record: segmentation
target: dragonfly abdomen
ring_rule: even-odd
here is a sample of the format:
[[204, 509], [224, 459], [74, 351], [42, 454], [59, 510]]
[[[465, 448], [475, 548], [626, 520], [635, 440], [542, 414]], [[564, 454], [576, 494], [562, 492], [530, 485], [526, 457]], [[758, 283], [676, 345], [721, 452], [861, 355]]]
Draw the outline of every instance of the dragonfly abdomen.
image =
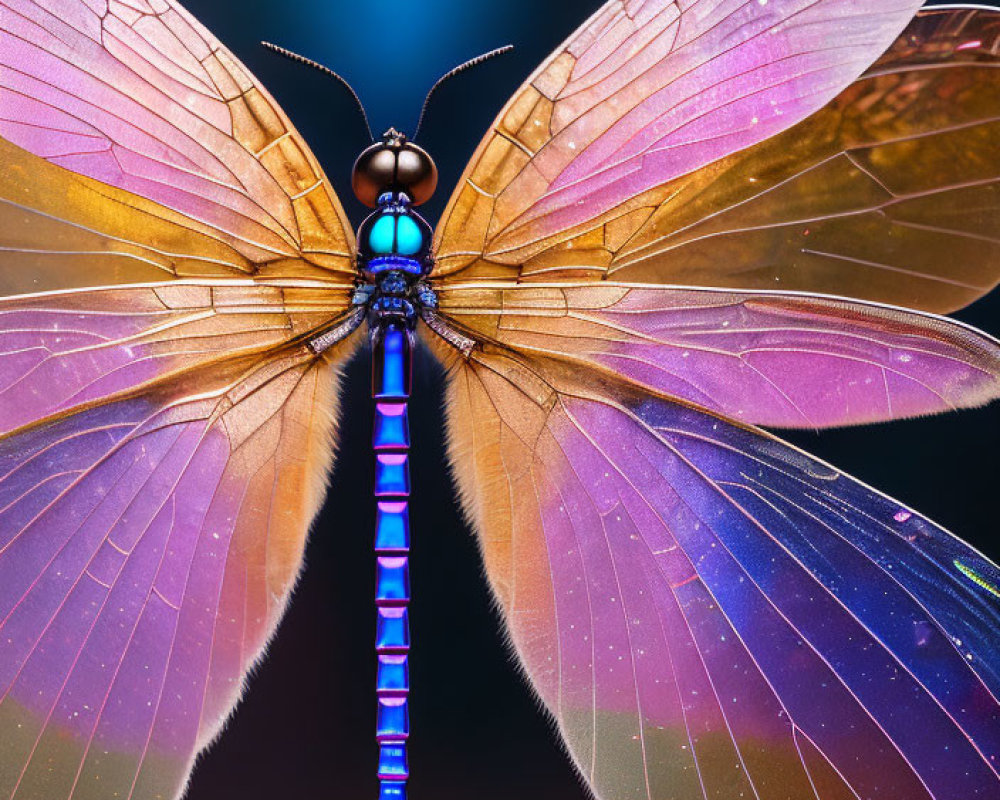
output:
[[408, 702], [409, 685], [408, 656], [409, 648], [408, 605], [410, 597], [409, 560], [410, 533], [408, 500], [410, 492], [408, 453], [410, 443], [408, 425], [408, 399], [410, 394], [412, 359], [412, 335], [406, 321], [383, 317], [373, 330], [372, 393], [375, 404], [373, 447], [375, 458], [375, 494], [377, 505], [375, 538], [377, 627], [376, 648], [378, 662], [376, 686], [377, 702], [376, 736], [379, 744], [378, 776], [380, 781], [380, 800], [400, 800], [405, 797], [408, 774], [406, 743], [409, 733]]

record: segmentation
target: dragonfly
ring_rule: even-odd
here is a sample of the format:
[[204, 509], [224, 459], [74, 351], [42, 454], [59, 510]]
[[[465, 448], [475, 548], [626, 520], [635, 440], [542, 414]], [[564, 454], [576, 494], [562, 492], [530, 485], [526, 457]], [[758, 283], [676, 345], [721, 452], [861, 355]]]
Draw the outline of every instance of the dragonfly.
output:
[[408, 772], [409, 405], [413, 349], [420, 341], [447, 369], [449, 455], [462, 505], [479, 538], [486, 574], [520, 665], [551, 716], [577, 770], [597, 798], [990, 798], [998, 794], [1000, 572], [990, 560], [925, 517], [765, 431], [864, 424], [984, 405], [1000, 393], [1000, 346], [991, 336], [943, 316], [982, 297], [997, 283], [997, 63], [1000, 15], [988, 8], [890, 1], [608, 2], [544, 62], [498, 114], [432, 230], [417, 211], [437, 183], [431, 154], [392, 128], [356, 161], [352, 189], [373, 211], [355, 232], [315, 157], [277, 104], [229, 50], [176, 3], [0, 0], [0, 732], [0, 794], [13, 798], [179, 797], [197, 754], [218, 735], [286, 608], [336, 444], [339, 371], [366, 338], [372, 353], [380, 797], [405, 797]]

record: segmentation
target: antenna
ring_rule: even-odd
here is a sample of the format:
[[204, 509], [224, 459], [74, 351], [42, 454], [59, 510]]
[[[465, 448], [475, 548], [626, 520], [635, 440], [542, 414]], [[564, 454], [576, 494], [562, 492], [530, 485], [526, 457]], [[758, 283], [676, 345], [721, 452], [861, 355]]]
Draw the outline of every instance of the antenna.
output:
[[496, 56], [504, 54], [513, 49], [513, 45], [506, 45], [477, 56], [463, 63], [444, 74], [436, 81], [426, 95], [414, 133], [411, 139], [415, 141], [422, 125], [430, 100], [435, 92], [445, 81], [466, 70]]
[[331, 69], [315, 61], [267, 41], [262, 41], [261, 44], [266, 48], [288, 59], [314, 68], [334, 78], [348, 90], [359, 108], [365, 124], [369, 139], [374, 143], [374, 139], [365, 109], [358, 95], [346, 80], [340, 75]]

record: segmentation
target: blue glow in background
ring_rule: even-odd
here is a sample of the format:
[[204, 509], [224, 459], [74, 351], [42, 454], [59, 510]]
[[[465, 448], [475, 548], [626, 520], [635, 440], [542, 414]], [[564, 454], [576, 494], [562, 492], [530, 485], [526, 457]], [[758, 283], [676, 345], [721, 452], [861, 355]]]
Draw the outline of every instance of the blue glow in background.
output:
[[439, 90], [429, 109], [418, 141], [433, 154], [441, 175], [437, 196], [421, 210], [432, 222], [437, 218], [479, 138], [516, 87], [600, 4], [596, 0], [536, 2], [524, 0], [491, 3], [480, 0], [416, 0], [412, 2], [321, 2], [317, 0], [260, 0], [236, 6], [221, 0], [192, 0], [187, 7], [244, 61], [282, 105], [320, 160], [355, 224], [365, 213], [349, 189], [350, 167], [367, 140], [361, 118], [346, 91], [327, 76], [268, 52], [258, 44], [262, 38], [297, 52], [336, 70], [351, 84], [364, 104], [376, 138], [390, 125], [412, 135], [426, 93], [441, 75], [470, 58], [507, 44], [515, 44], [515, 50], [453, 79]]
[[[363, 100], [376, 135], [391, 125], [411, 132], [428, 89], [439, 76], [470, 57], [512, 42], [516, 50], [463, 74], [442, 87], [430, 108], [419, 141], [434, 157], [441, 177], [436, 197], [420, 210], [433, 226], [482, 134], [519, 84], [599, 5], [598, 0], [351, 2], [312, 0], [187, 0], [186, 6], [238, 56], [276, 98], [318, 157], [356, 226], [368, 211], [353, 198], [349, 183], [352, 161], [367, 143], [361, 119], [347, 93], [326, 76], [265, 51], [258, 42], [266, 39], [326, 64], [347, 78]], [[360, 354], [345, 375], [337, 465], [327, 502], [311, 533], [306, 568], [281, 627], [231, 724], [197, 767], [189, 791], [190, 800], [305, 798], [312, 800], [373, 800], [377, 796], [375, 726], [374, 581], [371, 431], [373, 422], [367, 353]], [[444, 452], [441, 371], [418, 350], [410, 409], [413, 543], [411, 574], [413, 583], [411, 681], [411, 799], [416, 800], [582, 800], [584, 791], [504, 646], [481, 571], [476, 545], [457, 510]]]
[[390, 126], [412, 133], [423, 96], [437, 78], [455, 65], [456, 54], [460, 60], [495, 48], [521, 32], [512, 12], [516, 5], [457, 3], [452, 0], [423, 0], [419, 2], [377, 2], [304, 4], [286, 18], [290, 36], [300, 39], [304, 49], [345, 72], [346, 77], [364, 102], [376, 135]]
[[[456, 3], [452, 0], [426, 0], [415, 2], [314, 2], [292, 0], [276, 3], [256, 2], [239, 9], [241, 31], [270, 40], [320, 61], [343, 75], [356, 90], [367, 108], [376, 134], [391, 125], [410, 132], [419, 112], [420, 102], [434, 80], [464, 58], [498, 46], [501, 38], [519, 33], [515, 15], [517, 4]], [[295, 68], [301, 79], [301, 68]]]
[[[599, 0], [417, 0], [413, 2], [354, 0], [188, 0], [187, 7], [237, 54], [278, 100], [319, 158], [355, 224], [367, 213], [349, 192], [350, 165], [366, 143], [362, 121], [347, 94], [327, 77], [266, 52], [257, 42], [267, 39], [327, 64], [352, 82], [367, 107], [376, 135], [390, 124], [411, 131], [426, 91], [438, 76], [469, 57], [511, 42], [516, 50], [463, 75], [443, 87], [431, 107], [420, 140], [437, 161], [441, 177], [437, 197], [421, 210], [433, 226], [472, 151], [504, 102], [531, 71], [597, 7]], [[311, 800], [373, 800], [376, 796], [374, 592], [372, 469], [368, 360], [364, 353], [346, 370], [338, 461], [327, 503], [311, 533], [306, 569], [283, 625], [232, 724], [196, 769], [190, 800], [301, 798]], [[587, 797], [502, 644], [473, 539], [457, 512], [444, 453], [440, 370], [417, 351], [411, 411], [413, 501], [411, 711], [411, 800], [582, 800]], [[839, 431], [787, 435], [792, 441], [923, 512], [997, 558], [995, 495], [1000, 436], [994, 411], [969, 411], [928, 419]], [[1000, 291], [959, 316], [996, 334], [1000, 317]]]

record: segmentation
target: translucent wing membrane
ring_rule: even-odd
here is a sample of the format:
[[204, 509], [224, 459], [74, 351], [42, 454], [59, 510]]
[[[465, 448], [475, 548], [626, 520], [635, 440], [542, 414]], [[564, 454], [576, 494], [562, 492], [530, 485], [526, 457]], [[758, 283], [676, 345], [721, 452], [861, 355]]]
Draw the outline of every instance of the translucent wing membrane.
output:
[[241, 692], [242, 682], [277, 623], [300, 566], [306, 529], [319, 503], [330, 458], [333, 417], [336, 409], [335, 373], [329, 362], [301, 347], [264, 359], [237, 358], [209, 369], [196, 370], [119, 399], [90, 404], [0, 437], [0, 720], [4, 741], [0, 772], [0, 795], [20, 800], [177, 797], [197, 752], [215, 736]]
[[0, 297], [0, 732], [0, 796], [24, 800], [179, 797], [196, 754], [218, 732], [241, 692], [243, 680], [274, 630], [300, 566], [306, 530], [323, 496], [336, 414], [336, 363], [347, 357], [347, 344], [317, 356], [305, 345], [305, 336], [339, 318], [347, 303], [347, 288], [303, 279], [293, 286], [245, 279], [189, 279]]
[[602, 372], [483, 344], [455, 366], [449, 384], [451, 457], [466, 509], [479, 530], [486, 567], [522, 662], [565, 739], [576, 764], [599, 798], [736, 797], [830, 800], [866, 797], [890, 800], [989, 798], [1000, 792], [997, 763], [1000, 752], [1000, 656], [994, 631], [1000, 623], [1000, 571], [976, 552], [925, 518], [771, 436], [619, 381]]
[[476, 338], [527, 354], [568, 359], [632, 384], [635, 388], [670, 395], [748, 423], [787, 427], [821, 427], [873, 422], [980, 405], [1000, 396], [1000, 342], [955, 321], [916, 312], [834, 298], [774, 292], [753, 294], [722, 290], [605, 283], [495, 285], [446, 283], [439, 294], [441, 311]]
[[334, 270], [319, 266], [300, 254], [292, 258], [256, 252], [252, 257], [245, 256], [241, 245], [211, 229], [150, 200], [50, 164], [35, 155], [0, 139], [0, 158], [5, 167], [0, 173], [0, 296], [131, 283], [147, 283], [194, 277], [298, 281], [305, 279], [326, 285], [349, 284], [346, 259]]
[[267, 359], [278, 345], [320, 327], [341, 313], [348, 301], [347, 289], [266, 286], [250, 280], [185, 280], [147, 285], [129, 285], [82, 291], [60, 292], [0, 299], [0, 435], [50, 416], [162, 383], [173, 375], [239, 356]]
[[606, 6], [540, 69], [508, 104], [477, 151], [443, 218], [438, 234], [438, 276], [553, 279], [614, 279], [619, 281], [814, 291], [880, 301], [941, 312], [964, 306], [996, 285], [1000, 271], [995, 232], [1000, 225], [997, 61], [1000, 14], [989, 9], [955, 8], [922, 11], [870, 70], [857, 77], [892, 41], [919, 3], [738, 3], [611, 3]]
[[760, 800], [959, 800], [1000, 794], [1000, 653], [994, 633], [1000, 620], [1000, 570], [976, 551], [916, 513], [754, 426], [820, 427], [871, 422], [984, 404], [1000, 395], [1000, 342], [957, 322], [869, 300], [940, 312], [967, 304], [995, 286], [1000, 268], [995, 231], [1000, 225], [997, 57], [1000, 15], [982, 8], [924, 11], [899, 34], [913, 8], [824, 3], [608, 4], [541, 68], [506, 107], [475, 155], [438, 228], [436, 273], [440, 317], [470, 339], [463, 356], [434, 341], [448, 365], [450, 455], [466, 511], [478, 531], [487, 571], [519, 657], [587, 782], [600, 800], [745, 797]]
[[[233, 55], [183, 9], [168, 0], [137, 0], [94, 4], [78, 0], [42, 3], [31, 0], [4, 0], [0, 5], [0, 85], [5, 98], [0, 113], [0, 137], [70, 171], [151, 201], [176, 213], [184, 225], [207, 233], [255, 263], [302, 257], [329, 270], [349, 272], [353, 238], [341, 207], [317, 163], [285, 115]], [[46, 192], [46, 199], [63, 219], [76, 215], [81, 187], [93, 186], [62, 173], [65, 190]], [[102, 207], [109, 208], [122, 196], [112, 191]], [[14, 174], [13, 179], [26, 186], [31, 174]]]
[[[866, 303], [872, 299], [936, 311], [962, 307], [997, 283], [999, 14], [976, 8], [916, 12], [919, 0], [675, 0], [611, 0], [545, 63], [502, 112], [455, 191], [435, 240], [441, 318], [475, 342], [463, 360], [448, 348], [451, 458], [518, 654], [598, 798], [986, 800], [1000, 794], [1000, 570], [932, 522], [750, 425], [813, 427], [868, 422], [982, 404], [1000, 395], [1000, 345], [990, 337], [939, 317]], [[0, 680], [0, 797], [22, 800], [177, 798], [198, 752], [219, 732], [286, 604], [332, 454], [338, 366], [352, 340], [316, 356], [305, 343], [345, 315], [355, 274], [351, 228], [321, 169], [278, 106], [219, 42], [170, 0], [0, 0]]]
[[320, 501], [332, 454], [338, 364], [351, 347], [341, 343], [319, 357], [306, 346], [307, 337], [336, 323], [349, 307], [354, 237], [319, 166], [281, 111], [227, 50], [174, 2], [0, 1], [0, 464], [0, 797], [26, 800], [175, 798], [181, 794], [195, 756], [216, 735], [242, 691], [244, 678], [275, 629], [300, 566], [306, 532]]

